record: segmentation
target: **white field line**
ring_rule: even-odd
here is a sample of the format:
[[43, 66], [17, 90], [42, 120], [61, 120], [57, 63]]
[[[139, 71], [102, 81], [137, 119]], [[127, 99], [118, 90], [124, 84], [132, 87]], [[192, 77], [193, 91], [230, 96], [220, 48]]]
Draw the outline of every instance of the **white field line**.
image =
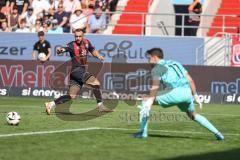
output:
[[0, 138], [7, 137], [20, 136], [35, 135], [50, 134], [54, 133], [58, 133], [73, 132], [78, 132], [82, 131], [97, 130], [101, 128], [97, 127], [93, 127], [91, 128], [87, 128], [71, 129], [59, 130], [47, 131], [31, 132], [18, 133], [8, 134], [2, 134], [1, 133]]
[[[59, 130], [49, 131], [31, 132], [16, 133], [10, 134], [0, 134], [0, 138], [11, 137], [22, 136], [33, 135], [37, 135], [50, 134], [57, 133], [74, 132], [88, 131], [93, 130], [110, 130], [127, 131], [138, 131], [139, 129], [120, 128], [108, 128], [102, 127], [104, 128], [98, 127], [90, 127], [92, 128], [87, 128], [71, 129]], [[157, 132], [161, 133], [161, 132], [165, 133], [169, 133], [186, 134], [196, 134], [209, 135], [209, 133], [205, 132], [200, 132], [186, 131], [162, 130], [149, 130], [149, 132]], [[240, 134], [238, 133], [224, 133], [225, 136], [240, 136]]]

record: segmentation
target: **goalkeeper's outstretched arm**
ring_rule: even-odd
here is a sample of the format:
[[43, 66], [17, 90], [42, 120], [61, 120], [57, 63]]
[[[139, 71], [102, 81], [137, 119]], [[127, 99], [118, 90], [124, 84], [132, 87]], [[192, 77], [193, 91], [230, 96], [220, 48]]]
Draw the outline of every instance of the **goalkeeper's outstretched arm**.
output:
[[150, 107], [153, 103], [156, 97], [160, 87], [160, 83], [159, 78], [155, 78], [154, 76], [152, 83], [152, 86], [151, 87], [149, 96], [146, 97], [144, 101], [145, 101], [145, 104]]
[[195, 95], [197, 93], [196, 90], [196, 86], [194, 81], [191, 76], [187, 73], [186, 76], [190, 84], [191, 90], [192, 91], [192, 95]]
[[195, 101], [199, 104], [200, 109], [202, 109], [202, 104], [199, 98], [196, 90], [196, 86], [194, 81], [190, 75], [188, 73], [186, 76], [190, 84], [191, 89], [192, 93], [193, 96]]

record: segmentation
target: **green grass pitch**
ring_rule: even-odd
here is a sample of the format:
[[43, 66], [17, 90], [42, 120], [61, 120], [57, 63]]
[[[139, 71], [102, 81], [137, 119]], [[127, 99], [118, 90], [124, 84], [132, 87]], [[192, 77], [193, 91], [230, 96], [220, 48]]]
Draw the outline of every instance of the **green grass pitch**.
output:
[[[123, 102], [120, 103], [114, 112], [88, 121], [64, 121], [58, 118], [55, 114], [49, 116], [44, 113], [43, 103], [48, 99], [33, 98], [23, 97], [19, 98], [13, 97], [0, 97], [0, 160], [7, 160], [11, 159], [18, 160], [76, 160], [140, 160], [184, 160], [188, 159], [195, 160], [235, 160], [240, 159], [240, 105], [205, 105], [201, 112], [196, 105], [197, 110], [209, 119], [225, 136], [226, 140], [222, 142], [217, 141], [213, 135], [193, 121], [191, 121], [175, 107], [164, 109], [158, 106], [154, 106], [149, 127], [149, 139], [136, 139], [131, 135], [136, 132], [138, 128], [138, 109]], [[71, 110], [75, 113], [83, 112], [95, 106], [95, 101], [89, 100], [78, 100], [73, 103]], [[19, 126], [13, 126], [7, 125], [5, 117], [8, 111], [17, 111], [21, 116], [21, 121]], [[32, 133], [32, 135], [22, 135], [22, 133]], [[20, 133], [17, 135], [10, 135]]]

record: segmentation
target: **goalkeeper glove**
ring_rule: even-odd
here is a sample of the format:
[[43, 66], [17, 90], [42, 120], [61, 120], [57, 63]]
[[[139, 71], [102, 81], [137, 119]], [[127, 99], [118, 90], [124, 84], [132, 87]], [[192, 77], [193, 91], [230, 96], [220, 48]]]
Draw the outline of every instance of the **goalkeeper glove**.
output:
[[145, 100], [147, 101], [142, 101], [141, 105], [138, 106], [138, 108], [140, 109], [140, 113], [139, 111], [141, 117], [149, 117], [149, 113], [151, 108], [151, 104], [152, 104], [151, 100]]
[[193, 96], [195, 101], [199, 106], [200, 109], [202, 109], [202, 104], [197, 93], [196, 92]]

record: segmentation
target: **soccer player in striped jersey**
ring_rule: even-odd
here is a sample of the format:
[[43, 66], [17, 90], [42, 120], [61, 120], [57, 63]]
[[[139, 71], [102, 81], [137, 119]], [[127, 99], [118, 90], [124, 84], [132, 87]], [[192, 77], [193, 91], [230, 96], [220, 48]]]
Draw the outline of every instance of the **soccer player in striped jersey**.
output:
[[61, 54], [65, 52], [69, 52], [71, 59], [72, 65], [70, 77], [70, 81], [68, 93], [67, 95], [64, 95], [58, 98], [53, 101], [45, 103], [45, 110], [47, 114], [50, 114], [51, 110], [52, 109], [56, 106], [67, 102], [71, 100], [76, 98], [77, 94], [78, 95], [83, 84], [86, 84], [92, 87], [93, 91], [93, 93], [97, 101], [97, 108], [99, 112], [112, 112], [112, 110], [108, 108], [106, 108], [103, 104], [102, 95], [100, 89], [100, 83], [96, 77], [87, 71], [87, 58], [89, 53], [90, 53], [96, 58], [102, 61], [104, 58], [99, 53], [92, 45], [89, 40], [85, 39], [84, 36], [84, 31], [80, 29], [76, 29], [74, 34], [75, 38], [75, 41], [73, 41], [67, 44], [67, 47], [61, 47], [57, 49], [57, 54]]

